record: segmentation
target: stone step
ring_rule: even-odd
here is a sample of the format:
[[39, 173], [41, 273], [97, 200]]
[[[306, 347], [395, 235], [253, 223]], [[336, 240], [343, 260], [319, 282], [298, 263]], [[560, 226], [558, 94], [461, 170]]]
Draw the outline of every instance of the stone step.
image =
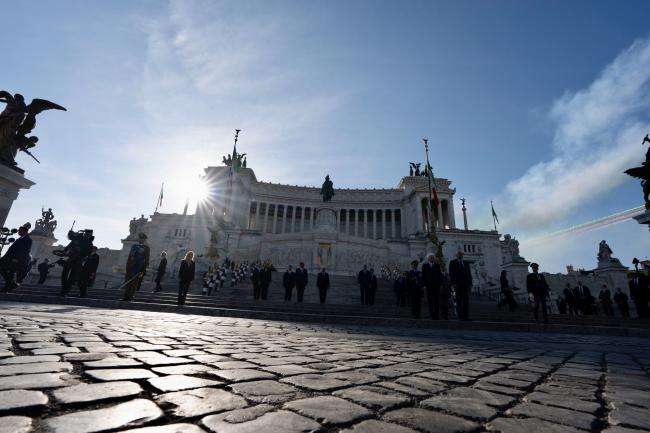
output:
[[[276, 301], [251, 301], [232, 298], [213, 297], [198, 295], [188, 295], [187, 306], [193, 306], [203, 308], [220, 308], [232, 310], [255, 310], [261, 312], [295, 314], [312, 314], [338, 316], [405, 318], [410, 316], [410, 308], [400, 308], [380, 306], [371, 306], [306, 303], [299, 304]], [[470, 305], [470, 315], [473, 320], [484, 321], [522, 323], [532, 323], [532, 314], [528, 312], [517, 312], [511, 313], [497, 310], [493, 304], [487, 304], [481, 300], [471, 300]], [[630, 326], [645, 328], [650, 327], [650, 323], [643, 321], [597, 316], [577, 317], [573, 316], [551, 315], [551, 319], [554, 323], [571, 324], [579, 324], [587, 326], [609, 326], [613, 327]], [[24, 296], [57, 298], [63, 303], [70, 299], [75, 299], [77, 292], [73, 290], [69, 298], [58, 298], [59, 289], [51, 286], [37, 286], [25, 285], [15, 293]], [[141, 291], [136, 293], [136, 302], [158, 305], [175, 306], [177, 301], [177, 294], [168, 292], [154, 293]], [[119, 301], [123, 295], [120, 291], [109, 289], [90, 289], [87, 299], [102, 301]], [[426, 316], [426, 305], [421, 312]]]

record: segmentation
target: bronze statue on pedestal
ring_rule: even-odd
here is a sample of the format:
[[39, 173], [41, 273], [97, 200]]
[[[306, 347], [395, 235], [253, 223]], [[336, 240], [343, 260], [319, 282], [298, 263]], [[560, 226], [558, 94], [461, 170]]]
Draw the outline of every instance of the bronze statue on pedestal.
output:
[[64, 107], [49, 101], [41, 99], [33, 99], [29, 105], [26, 105], [23, 96], [19, 94], [12, 95], [6, 91], [0, 91], [0, 101], [7, 105], [0, 115], [0, 162], [16, 170], [23, 171], [16, 167], [16, 163], [15, 158], [18, 151], [23, 151], [39, 162], [31, 153], [29, 149], [35, 146], [38, 141], [38, 137], [34, 136], [26, 136], [33, 130], [36, 125], [36, 115], [46, 110], [53, 109], [67, 111]]

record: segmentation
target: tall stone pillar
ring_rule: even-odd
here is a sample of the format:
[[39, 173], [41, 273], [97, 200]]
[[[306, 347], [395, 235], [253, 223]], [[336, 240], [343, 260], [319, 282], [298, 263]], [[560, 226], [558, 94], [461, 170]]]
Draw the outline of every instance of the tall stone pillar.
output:
[[13, 202], [17, 199], [20, 189], [28, 189], [36, 183], [28, 179], [20, 172], [0, 163], [0, 227], [4, 226], [8, 215], [11, 209]]
[[256, 230], [259, 229], [259, 219], [260, 207], [261, 203], [259, 202], [257, 202], [256, 207], [255, 218], [254, 225], [251, 226], [251, 228]]
[[355, 228], [354, 232], [355, 236], [359, 237], [359, 210], [357, 209], [355, 209]]
[[262, 233], [266, 233], [267, 229], [268, 218], [269, 214], [270, 203], [267, 202], [265, 205], [265, 211], [264, 220], [262, 228]]

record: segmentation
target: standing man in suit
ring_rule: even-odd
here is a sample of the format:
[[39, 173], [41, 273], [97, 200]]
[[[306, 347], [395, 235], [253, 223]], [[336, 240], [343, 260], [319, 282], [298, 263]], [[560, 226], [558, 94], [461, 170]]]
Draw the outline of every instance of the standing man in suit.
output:
[[648, 307], [648, 301], [650, 288], [650, 284], [646, 275], [637, 270], [629, 283], [630, 294], [636, 306], [637, 314], [639, 318], [650, 318], [650, 313]]
[[266, 261], [260, 273], [260, 296], [262, 300], [266, 300], [268, 295], [268, 290], [271, 283], [272, 277], [272, 272], [273, 268], [270, 262]]
[[327, 294], [330, 284], [329, 274], [326, 272], [326, 268], [322, 268], [321, 272], [317, 276], [317, 286], [319, 293], [320, 303], [323, 304], [325, 303]]
[[469, 295], [472, 285], [472, 277], [469, 263], [465, 262], [463, 259], [464, 255], [462, 251], [458, 251], [456, 258], [450, 261], [449, 266], [450, 283], [454, 288], [456, 293], [456, 297], [459, 319], [462, 321], [468, 321]]
[[308, 273], [305, 267], [304, 262], [300, 262], [299, 267], [295, 272], [296, 276], [295, 275], [297, 294], [297, 302], [302, 303], [303, 301], [303, 297], [305, 288], [308, 283]]
[[530, 265], [532, 272], [527, 275], [526, 283], [528, 292], [533, 294], [534, 300], [534, 317], [536, 322], [538, 322], [539, 309], [541, 305], [544, 324], [549, 324], [547, 313], [546, 299], [550, 291], [550, 289], [543, 275], [538, 273], [539, 265], [536, 263], [531, 263]]
[[80, 292], [80, 297], [87, 297], [87, 288], [90, 284], [91, 281], [94, 281], [96, 273], [99, 263], [99, 256], [97, 253], [97, 247], [93, 246], [91, 249], [91, 253], [86, 258], [83, 263], [77, 284]]
[[578, 281], [578, 285], [574, 289], [574, 296], [577, 308], [583, 315], [591, 314], [590, 309], [591, 300], [592, 300], [590, 291], [588, 287], [583, 285], [581, 281]]
[[162, 290], [161, 282], [166, 271], [167, 261], [166, 255], [167, 255], [166, 251], [161, 251], [161, 259], [159, 263], [155, 279], [156, 285], [154, 292], [161, 292]]
[[285, 290], [285, 294], [284, 299], [285, 302], [290, 302], [292, 298], [292, 293], [295, 286], [295, 274], [291, 265], [289, 265], [283, 276], [283, 286]]
[[423, 285], [426, 291], [428, 308], [431, 319], [435, 320], [439, 320], [440, 304], [440, 288], [442, 281], [442, 273], [439, 265], [435, 262], [435, 258], [434, 254], [430, 253], [427, 256], [427, 261], [422, 266], [422, 277]]
[[[261, 265], [256, 263], [253, 267], [251, 274], [251, 279], [253, 288], [253, 292], [254, 300], [258, 300], [260, 296], [261, 291], [260, 287], [261, 269]], [[223, 288], [224, 281], [225, 277], [225, 269], [221, 272], [223, 272], [221, 279], [221, 287]]]
[[421, 309], [422, 287], [421, 274], [418, 269], [419, 261], [414, 259], [411, 263], [412, 268], [407, 275], [407, 287], [410, 298], [412, 313], [414, 319], [419, 319], [421, 314]]
[[5, 285], [1, 292], [9, 292], [20, 286], [14, 279], [17, 274], [24, 273], [31, 260], [30, 253], [32, 244], [32, 240], [28, 234], [29, 226], [26, 224], [18, 228], [18, 233], [19, 237], [11, 244], [6, 253], [0, 260], [0, 272], [5, 281]]
[[378, 281], [373, 268], [371, 268], [369, 272], [370, 272], [370, 282], [368, 287], [368, 291], [366, 295], [366, 303], [371, 306], [374, 305], [375, 296], [378, 286]]
[[371, 277], [370, 273], [367, 268], [367, 265], [364, 265], [362, 270], [358, 273], [358, 283], [360, 287], [360, 301], [362, 305], [367, 304], [367, 295], [369, 291]]

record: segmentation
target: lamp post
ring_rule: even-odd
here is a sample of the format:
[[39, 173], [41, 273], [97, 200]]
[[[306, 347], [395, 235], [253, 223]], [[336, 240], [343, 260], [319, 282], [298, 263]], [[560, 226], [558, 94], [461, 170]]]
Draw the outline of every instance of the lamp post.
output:
[[0, 231], [0, 254], [1, 256], [4, 246], [12, 243], [16, 240], [12, 237], [9, 236], [11, 236], [18, 232], [18, 230], [14, 228], [15, 229], [10, 229], [6, 227], [3, 227]]
[[444, 241], [441, 242], [438, 237], [436, 231], [432, 205], [433, 197], [432, 199], [433, 188], [436, 185], [432, 185], [432, 168], [429, 162], [428, 145], [428, 138], [422, 138], [425, 146], [426, 161], [427, 167], [426, 167], [428, 183], [429, 203], [429, 229], [427, 237], [436, 247], [436, 256], [438, 259], [443, 271], [445, 267], [444, 261], [444, 257], [442, 248], [444, 244]]

